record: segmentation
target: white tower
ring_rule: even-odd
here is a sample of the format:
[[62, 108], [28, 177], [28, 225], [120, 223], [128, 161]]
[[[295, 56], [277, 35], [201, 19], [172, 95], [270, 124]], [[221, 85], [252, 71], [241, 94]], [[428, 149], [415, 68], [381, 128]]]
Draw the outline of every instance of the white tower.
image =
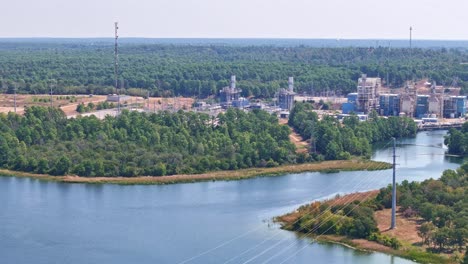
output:
[[230, 87], [231, 89], [235, 89], [236, 87], [236, 77], [237, 76], [233, 75], [231, 77], [231, 82]]
[[288, 90], [291, 92], [293, 92], [294, 88], [294, 79], [293, 77], [289, 77], [288, 82]]

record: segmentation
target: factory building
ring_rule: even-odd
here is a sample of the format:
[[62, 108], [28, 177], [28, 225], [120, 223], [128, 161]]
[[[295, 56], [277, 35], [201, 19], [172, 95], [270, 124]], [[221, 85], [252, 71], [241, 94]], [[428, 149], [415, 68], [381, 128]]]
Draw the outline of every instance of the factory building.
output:
[[367, 78], [367, 74], [363, 74], [358, 80], [357, 91], [357, 96], [356, 107], [358, 112], [362, 112], [368, 114], [372, 110], [378, 109], [378, 90], [381, 85], [381, 78]]
[[383, 116], [398, 116], [400, 112], [400, 96], [397, 94], [381, 94], [379, 97], [379, 109], [378, 113]]
[[[398, 94], [379, 94], [380, 78], [368, 78], [364, 73], [358, 81], [358, 93], [351, 93], [347, 95], [348, 102], [342, 105], [342, 114], [348, 114], [352, 112], [368, 114], [371, 110], [375, 109], [381, 116], [404, 116], [420, 118], [439, 118], [443, 117], [448, 118], [464, 117], [467, 112], [467, 108], [468, 104], [466, 96], [449, 96], [444, 94], [444, 87], [432, 84], [429, 92], [426, 88], [421, 88], [416, 89], [414, 85], [408, 82], [403, 92]], [[425, 94], [416, 94], [421, 89]], [[427, 81], [425, 85], [431, 85]]]
[[357, 100], [358, 94], [359, 93], [349, 93], [347, 97], [348, 103], [353, 103], [355, 104]]
[[427, 114], [431, 116], [442, 117], [443, 115], [443, 101], [441, 96], [438, 96], [434, 94], [428, 98], [428, 112]]
[[349, 93], [347, 96], [347, 103], [343, 103], [342, 106], [342, 113], [345, 114], [349, 114], [353, 112], [356, 112], [356, 103], [358, 94], [356, 93]]
[[236, 77], [237, 76], [233, 75], [231, 77], [231, 81], [230, 86], [224, 88], [220, 90], [220, 103], [223, 108], [226, 108], [231, 107], [237, 105], [242, 105], [242, 103], [237, 103], [240, 99], [240, 95], [242, 91], [242, 90], [236, 87]]
[[122, 103], [131, 99], [131, 97], [127, 95], [110, 94], [108, 96], [107, 94], [107, 99], [105, 99], [109, 102], [118, 102], [120, 101]]
[[429, 95], [417, 95], [416, 100], [416, 106], [415, 117], [420, 118], [421, 118], [425, 117], [428, 113], [429, 99]]
[[288, 88], [281, 88], [278, 95], [279, 107], [284, 110], [290, 111], [293, 107], [294, 103], [294, 99], [296, 94], [294, 91], [294, 81], [293, 77], [289, 77], [288, 84]]
[[417, 95], [416, 90], [413, 85], [412, 86], [409, 82], [406, 84], [405, 91], [400, 96], [400, 115], [411, 117], [415, 116], [416, 112], [417, 99]]
[[448, 96], [450, 97], [445, 97], [443, 103], [443, 116], [446, 118], [453, 118], [464, 117], [466, 113], [467, 101], [467, 97], [465, 96]]

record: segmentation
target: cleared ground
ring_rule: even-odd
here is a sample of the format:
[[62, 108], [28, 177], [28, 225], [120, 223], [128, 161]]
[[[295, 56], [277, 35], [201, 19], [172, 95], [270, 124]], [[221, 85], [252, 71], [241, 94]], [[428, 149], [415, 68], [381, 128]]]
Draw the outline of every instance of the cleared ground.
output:
[[[52, 105], [50, 101], [50, 96], [46, 94], [42, 95], [26, 95], [20, 94], [16, 96], [17, 113], [20, 114], [24, 113], [24, 107], [33, 106], [49, 106], [60, 107], [64, 111], [66, 115], [75, 114], [77, 113], [76, 110], [77, 105], [81, 103], [87, 104], [91, 102], [95, 104], [106, 100], [106, 96], [95, 95], [91, 96], [87, 95], [52, 95]], [[14, 94], [0, 94], [0, 112], [6, 113], [14, 111]]]
[[[290, 131], [289, 137], [290, 141], [296, 146], [296, 152], [299, 153], [305, 153], [309, 150], [307, 149], [308, 145], [308, 142], [303, 139], [299, 134], [295, 132], [293, 128], [290, 127], [291, 133]], [[288, 119], [281, 118], [280, 120], [279, 118], [279, 123], [283, 125], [287, 125], [288, 121]]]
[[[16, 111], [19, 115], [24, 113], [24, 107], [33, 106], [49, 106], [60, 107], [68, 117], [73, 117], [80, 114], [76, 111], [77, 106], [82, 103], [86, 105], [91, 102], [95, 104], [106, 101], [107, 96], [103, 95], [52, 95], [52, 104], [51, 104], [49, 95], [45, 94], [41, 95], [26, 95], [20, 94], [16, 96]], [[145, 99], [141, 97], [132, 96], [120, 103], [130, 109], [140, 109], [148, 111], [160, 111], [162, 110], [177, 111], [181, 109], [186, 110], [191, 109], [194, 99], [181, 97], [169, 98], [163, 98], [159, 97], [155, 98]], [[13, 94], [0, 94], [0, 113], [14, 112], [14, 103], [15, 99]], [[82, 115], [90, 115], [94, 113], [99, 117], [100, 116], [105, 115], [103, 111], [96, 111], [94, 112], [86, 113]], [[110, 110], [111, 116], [114, 110]]]

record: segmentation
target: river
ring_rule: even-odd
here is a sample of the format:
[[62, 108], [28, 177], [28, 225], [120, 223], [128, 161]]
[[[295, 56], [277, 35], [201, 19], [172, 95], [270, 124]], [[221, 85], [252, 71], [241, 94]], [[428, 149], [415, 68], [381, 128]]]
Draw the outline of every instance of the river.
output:
[[[208, 182], [159, 186], [136, 186], [69, 184], [42, 181], [26, 178], [0, 177], [0, 249], [1, 263], [170, 263], [337, 263], [385, 263], [400, 264], [413, 262], [381, 253], [369, 253], [353, 250], [339, 245], [311, 243], [310, 239], [297, 237], [294, 233], [281, 230], [271, 221], [272, 217], [291, 211], [305, 203], [343, 193], [376, 189], [391, 183], [391, 170], [365, 172], [313, 173], [290, 174], [276, 177], [266, 177], [237, 181]], [[444, 131], [420, 132], [415, 139], [400, 140], [397, 150], [398, 180], [420, 181], [430, 178], [438, 178], [444, 169], [455, 169], [461, 161], [456, 158], [444, 157], [443, 140]], [[373, 160], [391, 161], [391, 149], [387, 146], [374, 150]]]

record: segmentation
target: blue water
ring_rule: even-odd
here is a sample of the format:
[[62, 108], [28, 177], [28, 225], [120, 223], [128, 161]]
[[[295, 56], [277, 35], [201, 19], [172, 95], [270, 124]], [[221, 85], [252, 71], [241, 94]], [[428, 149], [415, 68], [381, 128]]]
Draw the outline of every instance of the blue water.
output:
[[[381, 188], [391, 182], [391, 170], [368, 172], [344, 172], [328, 174], [308, 173], [225, 182], [210, 182], [161, 186], [136, 186], [65, 184], [24, 178], [0, 177], [0, 263], [224, 263], [229, 260], [233, 263], [281, 263], [288, 258], [284, 263], [413, 263], [407, 260], [378, 253], [366, 253], [331, 244], [313, 244], [308, 238], [298, 238], [296, 234], [281, 230], [271, 221], [272, 217], [291, 211], [301, 205], [316, 199], [331, 197], [337, 194]], [[416, 139], [406, 139], [398, 149], [398, 181], [406, 179], [420, 181], [431, 177], [438, 178], [443, 170], [458, 168], [459, 159], [448, 159], [444, 157], [443, 138], [444, 131], [420, 133]], [[386, 148], [375, 151], [372, 159], [390, 161], [391, 151]]]

